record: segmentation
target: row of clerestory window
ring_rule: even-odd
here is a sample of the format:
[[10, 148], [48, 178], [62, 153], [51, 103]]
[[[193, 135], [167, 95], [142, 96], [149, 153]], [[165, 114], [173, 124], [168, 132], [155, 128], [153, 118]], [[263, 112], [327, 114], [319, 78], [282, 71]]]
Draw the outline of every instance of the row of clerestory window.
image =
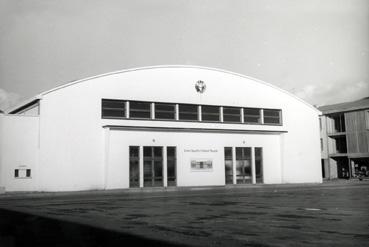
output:
[[110, 99], [102, 99], [102, 118], [107, 119], [140, 119], [163, 120], [213, 122], [236, 123], [263, 124], [282, 125], [282, 114], [280, 109], [263, 109], [259, 108], [237, 107], [219, 106], [209, 105], [184, 104], [151, 102]]

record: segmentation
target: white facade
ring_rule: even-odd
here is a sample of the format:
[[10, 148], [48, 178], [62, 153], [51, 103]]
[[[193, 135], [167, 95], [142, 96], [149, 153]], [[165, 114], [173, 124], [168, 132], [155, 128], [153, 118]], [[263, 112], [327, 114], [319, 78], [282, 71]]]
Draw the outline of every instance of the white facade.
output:
[[[137, 146], [140, 150], [140, 187], [143, 187], [143, 147], [156, 146], [163, 148], [163, 186], [167, 186], [166, 177], [166, 147], [176, 147], [176, 186], [202, 186], [225, 185], [225, 147], [233, 147], [233, 164], [236, 164], [234, 147], [249, 147], [253, 154], [256, 147], [262, 148], [262, 160], [263, 182], [268, 184], [291, 183], [320, 183], [322, 179], [320, 161], [319, 112], [313, 107], [292, 95], [273, 86], [255, 79], [229, 72], [214, 69], [188, 66], [161, 66], [115, 72], [78, 81], [43, 93], [32, 99], [37, 108], [31, 106], [29, 114], [24, 110], [17, 113], [0, 115], [0, 185], [8, 191], [66, 191], [129, 188], [129, 146]], [[145, 119], [114, 119], [102, 118], [102, 99], [113, 99], [129, 101], [138, 101], [254, 108], [267, 109], [280, 109], [282, 121], [279, 125], [214, 122]], [[195, 159], [212, 160], [212, 169], [201, 171], [191, 170], [191, 162]], [[30, 169], [30, 176], [25, 178], [15, 177], [15, 170]], [[206, 83], [206, 90], [201, 94], [195, 90], [195, 83], [200, 80]], [[255, 171], [255, 161], [253, 157], [251, 166]], [[253, 172], [251, 181], [255, 183], [255, 173]], [[234, 179], [236, 165], [233, 165]], [[22, 108], [14, 108], [10, 113]]]

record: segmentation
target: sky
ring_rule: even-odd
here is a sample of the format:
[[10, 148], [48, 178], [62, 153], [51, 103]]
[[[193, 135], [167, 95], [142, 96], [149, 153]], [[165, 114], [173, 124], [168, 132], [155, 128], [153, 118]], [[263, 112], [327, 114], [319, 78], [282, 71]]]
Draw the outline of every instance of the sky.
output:
[[39, 93], [71, 81], [113, 71], [137, 67], [173, 64], [195, 65], [224, 69], [256, 78], [275, 85], [290, 92], [315, 105], [323, 105], [354, 100], [369, 96], [369, 1], [365, 0], [151, 0], [62, 0], [0, 0], [0, 109], [8, 108]]

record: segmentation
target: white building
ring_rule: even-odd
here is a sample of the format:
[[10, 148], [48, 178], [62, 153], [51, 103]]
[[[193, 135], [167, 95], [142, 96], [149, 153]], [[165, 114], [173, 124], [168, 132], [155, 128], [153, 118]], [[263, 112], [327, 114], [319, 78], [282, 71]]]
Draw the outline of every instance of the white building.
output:
[[286, 183], [322, 183], [322, 175], [320, 163], [319, 111], [293, 95], [267, 83], [241, 75], [216, 69], [188, 66], [159, 66], [114, 72], [76, 81], [42, 93], [30, 100], [0, 115], [0, 185], [7, 191], [68, 191], [160, 186], [221, 186], [226, 184], [255, 183], [275, 184]]

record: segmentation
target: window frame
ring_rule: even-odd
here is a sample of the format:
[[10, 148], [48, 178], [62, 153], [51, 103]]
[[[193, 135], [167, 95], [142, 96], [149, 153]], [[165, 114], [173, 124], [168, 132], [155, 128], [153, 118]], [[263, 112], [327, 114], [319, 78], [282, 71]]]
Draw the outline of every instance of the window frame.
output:
[[[167, 103], [153, 102], [155, 103], [154, 108], [154, 116], [155, 114], [154, 120], [158, 120], [171, 121], [176, 120], [177, 109], [176, 108], [176, 104], [172, 103]], [[160, 110], [159, 112], [169, 113], [173, 113], [173, 118], [158, 118], [157, 115], [157, 106], [160, 105], [172, 106], [174, 110], [173, 112], [165, 110]]]
[[[191, 122], [199, 122], [199, 108], [198, 106], [200, 105], [194, 104], [186, 104], [188, 103], [183, 104], [179, 103], [178, 106], [178, 121]], [[181, 106], [195, 106], [196, 108], [196, 120], [188, 119], [181, 119]], [[185, 114], [189, 114], [191, 112], [185, 112]]]
[[[283, 125], [282, 110], [280, 109], [263, 108], [262, 108], [263, 110], [263, 125], [270, 125], [281, 126]], [[266, 123], [265, 120], [265, 111], [269, 111], [267, 110], [272, 111], [278, 111], [279, 115], [279, 123]]]
[[[102, 98], [102, 103], [104, 100], [113, 101], [119, 101], [125, 103], [124, 108], [124, 113], [125, 113], [123, 117], [103, 116], [103, 107], [101, 103], [101, 119], [123, 119], [159, 121], [193, 122], [228, 124], [262, 125], [281, 126], [283, 125], [283, 114], [282, 109], [274, 108], [265, 108], [233, 106], [215, 105], [200, 104], [182, 103], [166, 102], [146, 101], [130, 100], [114, 99]], [[150, 117], [132, 117], [131, 110], [131, 104], [136, 102], [148, 104], [148, 109], [141, 111], [149, 113]], [[157, 118], [157, 105], [171, 105], [174, 109], [173, 118]], [[219, 109], [219, 120], [204, 120], [204, 107], [213, 107]], [[278, 116], [279, 122], [277, 123], [265, 122], [265, 112], [269, 111], [276, 111], [280, 114]], [[253, 115], [245, 114], [248, 109], [253, 110], [257, 110], [259, 113], [259, 122], [244, 121], [247, 116], [253, 117], [252, 116], [256, 117], [258, 115]], [[196, 112], [186, 111], [181, 111], [181, 106], [192, 106]], [[229, 117], [231, 115], [239, 117], [239, 121], [232, 121], [226, 120], [228, 114]], [[181, 114], [193, 114], [193, 119], [185, 119], [181, 118]], [[236, 109], [240, 112], [236, 114], [225, 113], [229, 109]], [[207, 113], [205, 115], [210, 115], [213, 113]], [[267, 116], [267, 118], [273, 118], [272, 116]], [[214, 115], [218, 115], [215, 112]], [[201, 108], [201, 111], [198, 109]], [[276, 119], [276, 115], [274, 118]]]
[[[129, 102], [129, 118], [127, 119], [133, 119], [148, 120], [152, 120], [152, 106], [151, 108], [152, 102], [146, 101], [142, 101], [132, 100], [130, 101]], [[149, 111], [140, 109], [136, 109], [133, 111], [140, 112], [149, 113], [149, 116], [147, 117], [132, 117], [132, 103], [147, 104], [149, 105], [148, 110]]]
[[[127, 105], [126, 100], [117, 99], [113, 99], [103, 98], [101, 100], [101, 118], [104, 119], [127, 119]], [[104, 101], [111, 101], [120, 102], [124, 103], [123, 113], [124, 113], [122, 117], [114, 116], [104, 116], [104, 109], [107, 109], [103, 107]], [[120, 109], [118, 108], [111, 108], [114, 109]]]
[[[242, 107], [223, 106], [223, 113], [222, 111], [223, 115], [223, 123], [238, 123], [242, 124], [243, 123], [241, 117], [243, 116], [241, 116], [242, 114], [241, 113]], [[238, 110], [238, 115], [237, 115], [239, 119], [238, 121], [231, 121], [225, 120], [225, 116], [227, 115], [228, 116], [236, 116], [236, 114], [231, 114], [229, 113], [225, 114], [225, 110], [228, 110], [226, 109]]]
[[[262, 108], [256, 108], [246, 107], [242, 107], [243, 113], [243, 122], [244, 124], [248, 124], [252, 125], [251, 124], [261, 125], [265, 124], [263, 122], [261, 110], [265, 110]], [[257, 110], [258, 110], [259, 113], [258, 118], [258, 122], [250, 122], [245, 120], [246, 116], [254, 116], [252, 115], [245, 114], [245, 110], [248, 110], [246, 109]]]
[[14, 170], [14, 178], [17, 179], [31, 179], [32, 177], [31, 168], [17, 168], [15, 169]]
[[[221, 106], [217, 105], [201, 105], [201, 120], [202, 122], [215, 123], [221, 123]], [[211, 107], [218, 108], [218, 120], [204, 120], [204, 107], [206, 108], [207, 107]], [[206, 113], [205, 115], [216, 115], [216, 113]]]

